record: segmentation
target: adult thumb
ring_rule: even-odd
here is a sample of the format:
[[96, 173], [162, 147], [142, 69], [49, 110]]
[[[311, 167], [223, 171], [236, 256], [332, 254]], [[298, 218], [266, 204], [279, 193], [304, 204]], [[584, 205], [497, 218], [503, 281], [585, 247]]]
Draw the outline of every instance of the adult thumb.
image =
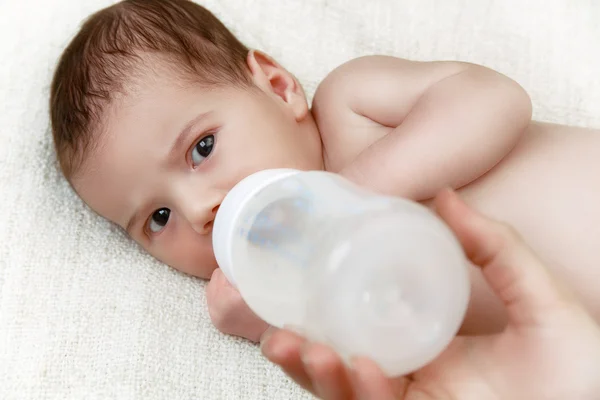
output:
[[510, 324], [516, 327], [539, 325], [548, 312], [564, 306], [568, 296], [551, 275], [547, 268], [511, 227], [489, 219], [481, 215], [466, 205], [455, 192], [446, 189], [437, 196], [435, 206], [438, 214], [454, 232], [472, 263], [480, 267], [487, 282], [506, 307]]

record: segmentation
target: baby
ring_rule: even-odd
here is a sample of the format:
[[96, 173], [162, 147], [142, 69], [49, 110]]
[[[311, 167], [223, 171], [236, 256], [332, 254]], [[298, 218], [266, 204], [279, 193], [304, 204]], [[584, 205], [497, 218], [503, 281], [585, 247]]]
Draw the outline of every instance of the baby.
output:
[[[61, 56], [53, 81], [50, 102], [52, 129], [60, 167], [78, 195], [97, 213], [124, 228], [130, 236], [156, 258], [185, 273], [210, 280], [207, 286], [208, 307], [213, 322], [222, 331], [256, 341], [268, 326], [250, 311], [234, 288], [227, 283], [217, 266], [210, 241], [214, 216], [227, 192], [240, 180], [257, 171], [270, 168], [333, 171], [377, 192], [413, 199], [426, 205], [438, 191], [448, 186], [457, 189], [468, 203], [489, 216], [510, 223], [577, 294], [600, 322], [600, 250], [600, 135], [590, 130], [531, 122], [531, 100], [517, 82], [484, 67], [460, 62], [414, 62], [393, 57], [375, 56], [354, 59], [332, 71], [318, 87], [311, 109], [299, 81], [267, 54], [245, 48], [207, 9], [187, 0], [126, 0], [92, 15]], [[498, 331], [505, 325], [505, 312], [474, 267], [472, 273], [473, 297], [461, 332], [471, 334]]]

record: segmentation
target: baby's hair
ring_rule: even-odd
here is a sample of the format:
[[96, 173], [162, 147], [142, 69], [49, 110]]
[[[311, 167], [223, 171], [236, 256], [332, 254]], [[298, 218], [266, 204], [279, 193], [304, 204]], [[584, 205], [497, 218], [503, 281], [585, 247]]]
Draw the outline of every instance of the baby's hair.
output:
[[102, 120], [107, 108], [118, 94], [122, 94], [129, 88], [138, 68], [142, 69], [148, 58], [158, 56], [157, 60], [166, 60], [171, 69], [195, 82], [208, 86], [223, 85], [251, 86], [246, 60], [249, 50], [209, 11], [189, 0], [126, 0], [92, 14], [64, 51], [57, 66], [51, 86], [50, 105], [50, 115], [55, 148], [62, 172], [69, 181], [83, 164], [84, 157], [98, 140], [95, 136], [102, 127]]

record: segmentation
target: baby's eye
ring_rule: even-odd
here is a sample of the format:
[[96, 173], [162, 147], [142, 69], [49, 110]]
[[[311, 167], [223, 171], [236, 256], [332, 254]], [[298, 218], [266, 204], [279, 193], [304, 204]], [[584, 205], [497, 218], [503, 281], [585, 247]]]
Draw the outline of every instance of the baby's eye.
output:
[[209, 156], [213, 149], [214, 145], [214, 135], [208, 135], [199, 141], [193, 149], [191, 154], [192, 162], [194, 167], [201, 163], [205, 158]]
[[151, 216], [149, 224], [149, 228], [152, 233], [157, 233], [161, 231], [165, 227], [168, 222], [170, 214], [170, 210], [166, 208], [162, 208], [154, 212]]

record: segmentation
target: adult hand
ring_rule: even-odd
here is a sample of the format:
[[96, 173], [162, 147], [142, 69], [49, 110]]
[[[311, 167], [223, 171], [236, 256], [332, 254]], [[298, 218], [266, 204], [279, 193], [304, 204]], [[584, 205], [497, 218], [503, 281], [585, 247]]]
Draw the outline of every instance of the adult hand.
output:
[[[375, 363], [365, 358], [354, 359], [350, 367], [345, 366], [333, 350], [317, 343], [310, 343], [300, 336], [288, 330], [269, 330], [263, 335], [262, 352], [269, 360], [281, 366], [288, 375], [305, 388], [323, 399], [428, 400], [438, 399], [469, 400], [503, 399], [510, 400], [533, 400], [556, 399], [583, 400], [600, 399], [600, 329], [571, 293], [552, 277], [546, 267], [510, 227], [490, 220], [473, 211], [452, 191], [445, 191], [436, 198], [436, 210], [457, 236], [471, 262], [480, 267], [487, 282], [506, 307], [510, 321], [502, 333], [486, 336], [457, 336], [444, 352], [427, 366], [407, 376], [387, 379]], [[389, 351], [403, 351], [399, 348]]]

